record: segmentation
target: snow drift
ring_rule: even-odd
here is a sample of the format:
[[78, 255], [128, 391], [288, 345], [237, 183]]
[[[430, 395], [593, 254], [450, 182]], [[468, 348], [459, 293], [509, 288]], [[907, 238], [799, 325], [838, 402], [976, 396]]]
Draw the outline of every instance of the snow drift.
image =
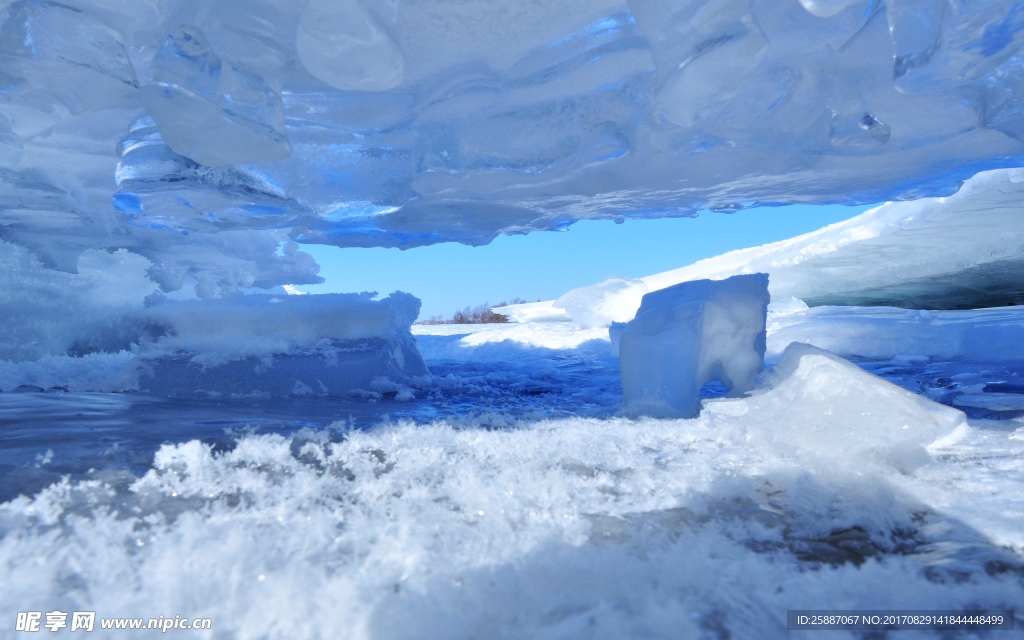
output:
[[770, 430], [750, 430], [751, 440], [766, 445], [791, 446], [808, 455], [832, 457], [840, 451], [852, 461], [867, 456], [878, 456], [904, 470], [926, 464], [929, 458], [924, 448], [966, 426], [963, 413], [891, 384], [826, 351], [801, 343], [790, 343], [778, 361], [748, 398], [735, 400], [714, 400], [706, 403], [707, 410], [725, 421], [743, 416], [758, 422], [770, 422], [775, 426]]
[[983, 172], [966, 181], [956, 194], [942, 198], [926, 198], [911, 202], [891, 202], [853, 218], [798, 237], [758, 247], [734, 251], [675, 270], [642, 278], [651, 291], [682, 281], [705, 278], [717, 279], [740, 273], [765, 272], [771, 274], [771, 292], [774, 297], [794, 296], [811, 305], [889, 305], [915, 309], [965, 309], [1024, 303], [1024, 285], [1019, 277], [1024, 265], [1024, 169]]
[[[293, 435], [244, 435], [226, 449], [195, 440], [159, 446], [151, 466], [136, 477], [119, 470], [78, 482], [61, 480], [43, 491], [0, 504], [0, 557], [9, 578], [0, 589], [0, 611], [93, 610], [112, 617], [177, 612], [214, 619], [217, 633], [292, 638], [297, 628], [309, 636], [383, 639], [511, 637], [677, 638], [681, 633], [786, 638], [785, 611], [813, 601], [826, 608], [1019, 606], [1024, 600], [1015, 550], [1024, 545], [1019, 513], [1020, 449], [1003, 432], [972, 428], [953, 439], [963, 415], [906, 393], [821, 351], [796, 347], [780, 365], [785, 372], [750, 397], [708, 402], [701, 417], [691, 420], [565, 418], [515, 422], [509, 428], [492, 428], [487, 416], [417, 424], [384, 422], [371, 429], [305, 429]], [[591, 380], [583, 376], [571, 384], [574, 393]]]
[[[610, 326], [612, 322], [627, 322], [634, 317], [648, 288], [642, 280], [617, 276], [611, 276], [594, 285], [575, 289], [564, 294], [551, 305], [553, 309], [562, 309], [581, 329], [587, 329]], [[518, 308], [513, 314], [523, 314]]]

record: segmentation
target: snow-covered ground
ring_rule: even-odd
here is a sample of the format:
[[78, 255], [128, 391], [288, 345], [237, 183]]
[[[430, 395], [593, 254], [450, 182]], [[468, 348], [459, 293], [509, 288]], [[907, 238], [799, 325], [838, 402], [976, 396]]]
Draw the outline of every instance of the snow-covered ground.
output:
[[[0, 632], [12, 634], [16, 610], [95, 610], [100, 617], [208, 616], [216, 638], [740, 638], [789, 636], [786, 609], [870, 608], [955, 609], [982, 607], [1024, 609], [1024, 383], [1018, 380], [1021, 362], [972, 362], [956, 354], [912, 357], [900, 349], [871, 359], [847, 352], [859, 368], [820, 358], [811, 374], [807, 358], [782, 382], [768, 375], [748, 399], [716, 399], [725, 389], [708, 384], [703, 414], [692, 421], [621, 417], [621, 387], [605, 329], [577, 330], [571, 322], [518, 324], [416, 326], [413, 331], [434, 379], [416, 387], [338, 398], [165, 400], [136, 395], [65, 392], [0, 394], [3, 430], [0, 562], [6, 574], [0, 590]], [[769, 318], [769, 361], [778, 361], [780, 332], [799, 330], [804, 341], [835, 338], [834, 317], [853, 323], [857, 309], [808, 310], [777, 304]], [[877, 327], [878, 310], [868, 310], [863, 331], [891, 332], [905, 312]], [[1002, 324], [1024, 326], [1024, 314], [1005, 311]], [[900, 637], [931, 637], [930, 633], [904, 631]]]

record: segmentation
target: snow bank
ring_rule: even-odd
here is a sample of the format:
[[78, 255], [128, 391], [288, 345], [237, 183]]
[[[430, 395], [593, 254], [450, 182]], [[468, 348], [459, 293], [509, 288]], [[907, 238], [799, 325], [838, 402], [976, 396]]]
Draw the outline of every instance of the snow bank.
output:
[[1024, 265], [1024, 220], [1021, 203], [1024, 198], [1024, 169], [1009, 169], [981, 173], [966, 181], [956, 194], [942, 198], [927, 198], [910, 202], [891, 202], [853, 218], [789, 240], [732, 252], [697, 262], [692, 265], [642, 278], [653, 291], [679, 282], [704, 278], [719, 279], [740, 273], [769, 272], [773, 297], [795, 296], [810, 304], [867, 305], [887, 304], [907, 308], [948, 309], [987, 307], [1024, 302], [1024, 289], [1018, 276]]
[[492, 308], [493, 313], [506, 316], [510, 321], [518, 323], [533, 322], [567, 322], [573, 320], [564, 309], [554, 307], [554, 301], [544, 301], [542, 302], [524, 303]]
[[573, 349], [590, 342], [607, 343], [609, 333], [602, 329], [581, 329], [568, 322], [535, 321], [523, 323], [464, 325], [416, 325], [411, 329], [415, 336], [458, 336], [459, 359], [473, 359], [475, 347], [491, 344], [509, 343], [522, 346], [554, 350], [565, 349]]
[[624, 399], [628, 412], [648, 415], [694, 417], [699, 412], [699, 395], [702, 385], [713, 380], [721, 381], [734, 395], [752, 389], [756, 377], [764, 367], [766, 310], [769, 302], [768, 275], [752, 274], [717, 281], [705, 280], [683, 283], [645, 295], [635, 318], [628, 323], [619, 335], [618, 344]]
[[[771, 275], [770, 290], [773, 299], [796, 298], [811, 306], [829, 305], [888, 306], [917, 309], [962, 309], [1024, 304], [1024, 290], [1019, 275], [1024, 266], [1024, 218], [1020, 204], [1024, 198], [1024, 169], [1007, 169], [980, 173], [966, 181], [955, 195], [942, 198], [925, 198], [911, 202], [891, 202], [855, 217], [797, 237], [761, 246], [734, 251], [673, 270], [647, 276], [633, 286], [654, 291], [683, 282], [704, 279], [717, 280], [740, 274], [763, 272]], [[568, 292], [579, 301], [569, 315], [593, 314], [607, 325], [627, 314], [629, 305], [640, 306], [627, 292], [617, 298], [598, 284]], [[536, 309], [549, 308], [558, 302], [532, 303]], [[604, 304], [616, 310], [610, 314], [602, 311]]]
[[166, 335], [141, 345], [134, 366], [125, 374], [137, 376], [139, 389], [161, 395], [215, 394], [334, 395], [369, 389], [375, 379], [384, 378], [397, 382], [429, 374], [409, 330], [419, 312], [420, 300], [409, 294], [397, 291], [381, 301], [374, 301], [375, 293], [286, 296], [238, 294], [218, 299], [186, 301], [162, 301], [135, 315], [140, 320]]
[[158, 288], [146, 273], [153, 263], [138, 255], [124, 250], [113, 252], [90, 250], [83, 252], [76, 262], [76, 274], [46, 268], [30, 251], [0, 240], [0, 359], [15, 362], [29, 361], [48, 356], [79, 355], [100, 351], [115, 352], [129, 348], [131, 342], [137, 342], [143, 330], [127, 316], [143, 308], [145, 298]]
[[648, 287], [642, 280], [618, 276], [611, 276], [596, 284], [572, 290], [561, 296], [552, 304], [553, 308], [564, 310], [580, 328], [589, 329], [607, 327], [613, 322], [626, 322], [634, 317], [643, 297], [648, 291]]

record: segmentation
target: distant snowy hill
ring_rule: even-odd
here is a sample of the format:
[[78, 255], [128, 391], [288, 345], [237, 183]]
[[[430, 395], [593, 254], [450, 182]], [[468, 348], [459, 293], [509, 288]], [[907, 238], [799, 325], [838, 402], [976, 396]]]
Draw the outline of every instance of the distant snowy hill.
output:
[[[891, 202], [855, 217], [791, 239], [735, 251], [640, 279], [650, 292], [686, 281], [702, 279], [720, 280], [733, 275], [762, 272], [770, 273], [770, 290], [774, 298], [797, 297], [811, 306], [825, 305], [896, 306], [914, 309], [965, 309], [1024, 303], [1024, 169], [987, 171], [969, 179], [955, 195], [943, 198], [927, 198], [909, 202]], [[499, 310], [517, 321], [536, 318], [570, 320], [572, 316], [553, 301], [533, 303], [529, 309], [512, 306]], [[616, 304], [618, 292], [609, 289], [602, 304], [611, 309], [625, 304], [638, 306], [636, 286]], [[573, 299], [570, 291], [562, 299]]]

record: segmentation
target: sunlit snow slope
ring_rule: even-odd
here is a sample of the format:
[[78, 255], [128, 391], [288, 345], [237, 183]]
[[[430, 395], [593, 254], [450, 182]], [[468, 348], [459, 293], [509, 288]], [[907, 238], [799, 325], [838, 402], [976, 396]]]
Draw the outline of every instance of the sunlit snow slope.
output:
[[920, 199], [912, 202], [890, 202], [850, 219], [793, 238], [761, 246], [733, 251], [673, 270], [640, 278], [610, 277], [599, 283], [568, 292], [556, 300], [495, 308], [515, 321], [574, 321], [581, 327], [607, 326], [612, 322], [632, 319], [643, 295], [681, 282], [704, 279], [720, 280], [738, 274], [769, 273], [769, 289], [775, 301], [795, 296], [809, 305], [895, 306], [912, 309], [967, 309], [1022, 304], [1024, 298], [1024, 173], [1019, 169], [984, 171], [966, 181], [957, 193], [949, 197]]
[[928, 198], [910, 202], [891, 202], [853, 218], [801, 236], [755, 248], [734, 251], [675, 270], [642, 278], [651, 291], [682, 281], [705, 278], [718, 279], [741, 273], [768, 272], [771, 277], [770, 289], [775, 297], [795, 296], [810, 304], [878, 305], [893, 304], [906, 308], [927, 309], [979, 308], [1023, 303], [1024, 295], [1024, 172], [1018, 169], [984, 172], [968, 180], [955, 195], [943, 198]]

